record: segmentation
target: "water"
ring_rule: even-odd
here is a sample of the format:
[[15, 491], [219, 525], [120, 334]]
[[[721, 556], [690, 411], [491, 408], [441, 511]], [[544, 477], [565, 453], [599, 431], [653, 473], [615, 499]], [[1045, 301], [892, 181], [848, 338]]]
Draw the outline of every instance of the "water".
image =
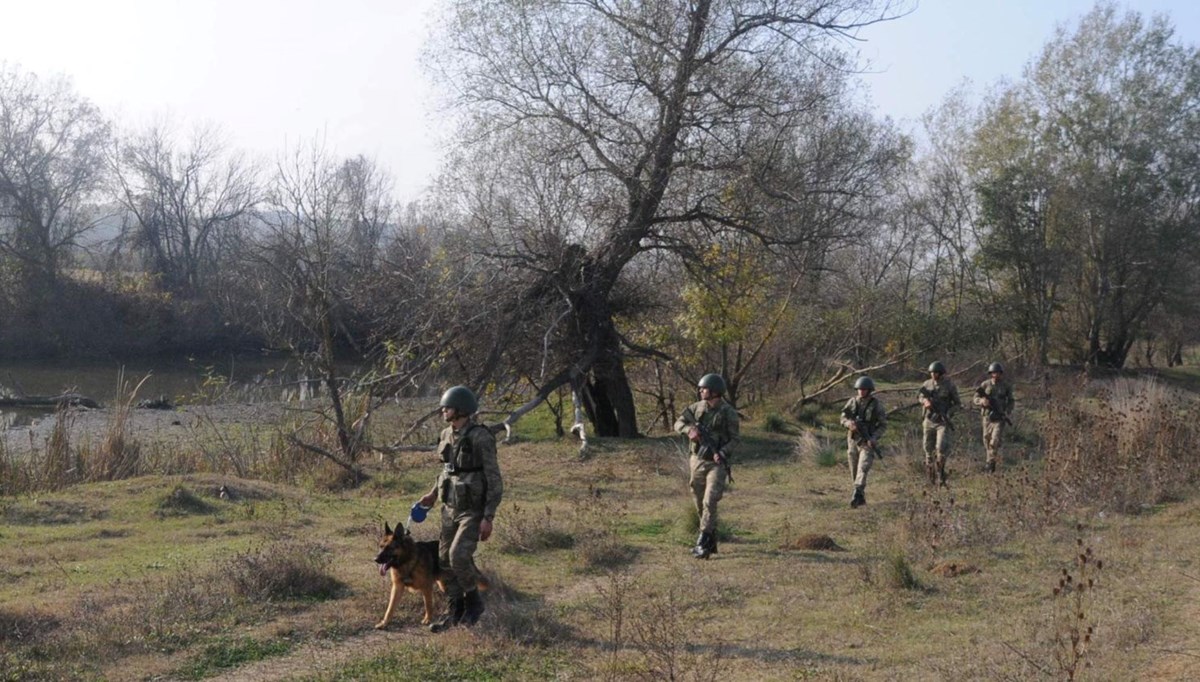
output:
[[[77, 393], [92, 398], [104, 406], [110, 406], [118, 399], [120, 383], [126, 384], [126, 393], [139, 385], [135, 400], [165, 398], [174, 404], [209, 399], [249, 402], [304, 397], [314, 388], [294, 362], [287, 358], [257, 356], [202, 359], [192, 358], [155, 358], [134, 360], [124, 363], [112, 361], [30, 362], [0, 362], [0, 393], [15, 396], [54, 396], [69, 392]], [[0, 409], [0, 429], [27, 425], [53, 412], [53, 408], [6, 408]]]

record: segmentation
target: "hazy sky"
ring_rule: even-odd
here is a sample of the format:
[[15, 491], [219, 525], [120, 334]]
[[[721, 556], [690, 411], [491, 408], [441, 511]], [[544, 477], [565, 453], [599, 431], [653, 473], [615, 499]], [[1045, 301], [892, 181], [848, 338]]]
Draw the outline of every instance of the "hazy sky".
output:
[[[79, 91], [125, 125], [137, 125], [165, 115], [185, 127], [193, 122], [219, 123], [235, 146], [270, 156], [288, 145], [323, 134], [330, 148], [343, 156], [362, 153], [375, 158], [393, 173], [401, 199], [414, 199], [438, 166], [441, 131], [433, 105], [433, 92], [418, 66], [418, 55], [428, 29], [429, 13], [438, 0], [0, 0], [0, 60], [42, 75], [61, 73], [70, 77]], [[980, 90], [1005, 75], [1014, 79], [1050, 36], [1056, 23], [1073, 20], [1094, 6], [1091, 0], [921, 0], [912, 15], [864, 30], [857, 46], [874, 67], [863, 79], [877, 111], [909, 122], [940, 101], [953, 86], [968, 77]], [[1190, 0], [1125, 0], [1118, 4], [1147, 14], [1169, 13], [1182, 41], [1200, 45], [1200, 4]]]

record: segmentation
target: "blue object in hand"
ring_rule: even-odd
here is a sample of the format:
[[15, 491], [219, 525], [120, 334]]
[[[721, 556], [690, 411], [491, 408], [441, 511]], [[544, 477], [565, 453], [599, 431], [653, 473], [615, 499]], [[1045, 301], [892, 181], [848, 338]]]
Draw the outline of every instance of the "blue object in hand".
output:
[[422, 505], [418, 502], [412, 506], [410, 513], [410, 517], [414, 523], [420, 523], [424, 521], [430, 508]]

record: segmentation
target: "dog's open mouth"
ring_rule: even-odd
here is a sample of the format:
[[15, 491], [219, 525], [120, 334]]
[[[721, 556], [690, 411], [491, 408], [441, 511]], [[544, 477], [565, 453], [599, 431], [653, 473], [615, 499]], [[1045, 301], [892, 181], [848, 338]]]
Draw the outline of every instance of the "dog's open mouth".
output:
[[385, 575], [390, 567], [390, 562], [381, 562], [378, 563], [380, 575]]

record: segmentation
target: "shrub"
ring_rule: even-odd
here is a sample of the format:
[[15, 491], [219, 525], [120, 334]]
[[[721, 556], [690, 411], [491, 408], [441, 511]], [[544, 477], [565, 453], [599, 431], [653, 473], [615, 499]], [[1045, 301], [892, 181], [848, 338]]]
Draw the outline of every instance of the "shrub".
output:
[[882, 572], [885, 584], [893, 589], [914, 590], [922, 590], [923, 586], [915, 574], [906, 556], [901, 551], [895, 551], [885, 558]]
[[209, 514], [215, 511], [214, 507], [184, 486], [178, 485], [160, 501], [155, 513], [157, 517], [196, 515]]
[[541, 512], [531, 511], [514, 503], [505, 514], [503, 530], [498, 537], [498, 551], [511, 554], [525, 554], [556, 549], [565, 549], [574, 546], [576, 539], [568, 525], [568, 520], [555, 515], [550, 506], [545, 506]]
[[772, 433], [785, 433], [787, 426], [785, 419], [777, 413], [770, 413], [764, 419], [764, 423], [763, 427], [765, 431]]
[[252, 601], [268, 601], [280, 599], [302, 599], [323, 600], [338, 597], [344, 589], [343, 584], [327, 572], [330, 560], [328, 550], [318, 545], [301, 542], [285, 542], [281, 541], [256, 552], [250, 551], [238, 554], [225, 565], [223, 572], [229, 579], [237, 595]]

